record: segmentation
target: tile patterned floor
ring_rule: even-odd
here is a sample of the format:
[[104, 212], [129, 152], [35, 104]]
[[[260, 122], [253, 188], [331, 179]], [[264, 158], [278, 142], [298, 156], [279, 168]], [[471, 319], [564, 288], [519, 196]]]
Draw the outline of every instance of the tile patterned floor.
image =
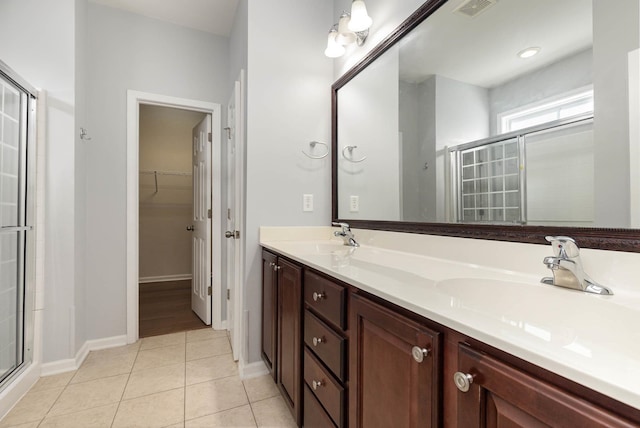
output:
[[31, 390], [0, 423], [0, 428], [103, 428], [136, 428], [259, 427], [296, 427], [294, 422], [271, 377], [266, 376], [240, 381], [238, 374], [237, 363], [233, 361], [228, 337], [225, 331], [205, 329], [145, 338], [132, 345], [91, 352], [79, 369], [73, 372], [41, 378]]

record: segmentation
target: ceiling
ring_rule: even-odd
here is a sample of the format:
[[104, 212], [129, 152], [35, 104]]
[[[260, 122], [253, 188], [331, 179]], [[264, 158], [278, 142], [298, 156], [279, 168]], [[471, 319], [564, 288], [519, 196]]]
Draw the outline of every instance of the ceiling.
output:
[[230, 34], [239, 0], [89, 0], [95, 3], [124, 10], [156, 19], [226, 37]]
[[[400, 42], [401, 77], [408, 82], [420, 82], [432, 75], [439, 75], [478, 86], [490, 88], [536, 69], [541, 68], [574, 54], [590, 48], [592, 44], [592, 0], [498, 0], [489, 8], [472, 18], [455, 13], [456, 7], [465, 2], [460, 0], [450, 0]], [[540, 54], [525, 60], [517, 57], [517, 52], [532, 46], [541, 47]]]

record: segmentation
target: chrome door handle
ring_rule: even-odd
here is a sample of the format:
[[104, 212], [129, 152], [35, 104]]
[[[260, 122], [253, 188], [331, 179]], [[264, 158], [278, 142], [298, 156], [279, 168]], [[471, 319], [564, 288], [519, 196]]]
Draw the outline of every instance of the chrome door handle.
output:
[[185, 228], [187, 229], [185, 230], [190, 231], [194, 231], [194, 226], [192, 225]]
[[226, 231], [225, 234], [225, 238], [228, 238], [239, 239], [239, 231], [235, 230], [236, 231]]

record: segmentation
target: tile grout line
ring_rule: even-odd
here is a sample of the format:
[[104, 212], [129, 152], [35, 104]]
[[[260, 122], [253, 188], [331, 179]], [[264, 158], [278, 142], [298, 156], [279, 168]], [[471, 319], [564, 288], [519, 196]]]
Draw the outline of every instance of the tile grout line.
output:
[[128, 374], [127, 380], [121, 394], [120, 399], [117, 403], [116, 410], [114, 413], [110, 426], [112, 428], [113, 428], [114, 422], [115, 424], [116, 417], [120, 409], [120, 406], [128, 384], [131, 378], [131, 375], [133, 371], [133, 367], [134, 367], [139, 355], [141, 343], [136, 352], [136, 357], [135, 357], [130, 370]]
[[253, 407], [253, 404], [250, 399], [247, 390], [244, 380], [241, 380], [241, 382], [249, 403], [249, 407], [254, 421], [255, 426], [258, 427], [258, 424]]

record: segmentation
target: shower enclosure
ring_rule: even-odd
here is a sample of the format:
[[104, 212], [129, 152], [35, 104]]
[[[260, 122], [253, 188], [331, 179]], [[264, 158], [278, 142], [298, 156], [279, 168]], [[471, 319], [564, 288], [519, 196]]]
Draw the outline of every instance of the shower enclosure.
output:
[[33, 350], [33, 319], [34, 247], [34, 199], [35, 105], [35, 91], [0, 60], [0, 389], [2, 389], [31, 362]]

